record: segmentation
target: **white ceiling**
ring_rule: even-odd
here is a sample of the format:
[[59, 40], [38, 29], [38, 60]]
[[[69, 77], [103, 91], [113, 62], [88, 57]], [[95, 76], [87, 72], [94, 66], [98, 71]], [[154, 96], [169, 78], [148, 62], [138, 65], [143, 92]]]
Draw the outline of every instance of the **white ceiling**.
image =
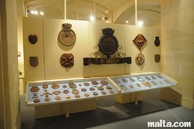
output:
[[[50, 18], [63, 19], [64, 17], [64, 12], [66, 12], [66, 19], [79, 20], [89, 20], [89, 19], [91, 15], [95, 15], [96, 19], [96, 21], [100, 22], [111, 22], [121, 24], [126, 24], [125, 21], [128, 20], [130, 25], [135, 25], [135, 7], [134, 0], [66, 0], [66, 9], [64, 11], [64, 2], [65, 0], [23, 0], [25, 1], [26, 9], [30, 11], [31, 10], [43, 11], [45, 15], [41, 17], [45, 17]], [[160, 0], [136, 0], [138, 1], [137, 6], [137, 16], [138, 20], [142, 20], [144, 22], [144, 26], [151, 26], [160, 27]], [[30, 17], [35, 17], [35, 16], [28, 13], [29, 18]], [[102, 20], [102, 18], [107, 18], [107, 21], [106, 20]]]

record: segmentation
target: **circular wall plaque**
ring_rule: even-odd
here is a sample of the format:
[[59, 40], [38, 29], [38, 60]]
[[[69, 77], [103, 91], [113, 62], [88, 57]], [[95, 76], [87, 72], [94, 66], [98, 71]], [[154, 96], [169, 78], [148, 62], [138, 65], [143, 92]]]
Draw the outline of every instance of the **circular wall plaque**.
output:
[[58, 40], [60, 41], [60, 43], [66, 46], [69, 46], [74, 44], [76, 40], [76, 35], [72, 29], [71, 28], [72, 25], [68, 23], [64, 23], [66, 24], [62, 24], [62, 28], [64, 28], [59, 32], [58, 36]]

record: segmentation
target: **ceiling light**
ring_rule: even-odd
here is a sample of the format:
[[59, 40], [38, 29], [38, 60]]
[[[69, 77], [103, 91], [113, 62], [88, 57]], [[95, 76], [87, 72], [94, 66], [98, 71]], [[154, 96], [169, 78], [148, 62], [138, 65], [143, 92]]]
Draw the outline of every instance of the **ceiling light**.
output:
[[35, 14], [34, 10], [29, 11], [32, 13], [30, 14]]
[[38, 13], [35, 9], [34, 14], [36, 14], [37, 16]]
[[128, 23], [128, 20], [126, 20], [126, 23]]
[[44, 15], [44, 11], [43, 13], [41, 10], [40, 15]]
[[138, 26], [142, 26], [143, 25], [143, 21], [138, 21]]
[[94, 21], [94, 17], [92, 15], [90, 18], [91, 21]]

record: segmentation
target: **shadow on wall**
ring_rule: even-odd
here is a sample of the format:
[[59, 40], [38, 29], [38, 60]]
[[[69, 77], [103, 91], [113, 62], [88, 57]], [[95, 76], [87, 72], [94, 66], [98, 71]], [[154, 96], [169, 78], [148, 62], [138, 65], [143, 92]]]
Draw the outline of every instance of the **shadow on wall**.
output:
[[165, 89], [161, 89], [160, 94], [160, 99], [163, 100], [167, 101], [168, 102], [175, 103], [173, 104], [181, 105], [181, 103], [182, 95], [170, 88], [163, 88]]

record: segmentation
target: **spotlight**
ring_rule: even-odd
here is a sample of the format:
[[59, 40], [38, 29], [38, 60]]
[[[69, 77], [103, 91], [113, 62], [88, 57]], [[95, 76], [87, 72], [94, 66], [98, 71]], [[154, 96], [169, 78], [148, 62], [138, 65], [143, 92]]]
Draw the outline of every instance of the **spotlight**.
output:
[[40, 15], [44, 15], [44, 11], [43, 13], [41, 10]]
[[34, 14], [38, 15], [38, 13], [35, 9]]
[[143, 25], [143, 21], [139, 21], [138, 24], [138, 26], [142, 26]]
[[33, 10], [30, 11], [31, 14], [35, 14], [35, 11]]
[[94, 21], [94, 17], [92, 15], [90, 18], [91, 21]]

